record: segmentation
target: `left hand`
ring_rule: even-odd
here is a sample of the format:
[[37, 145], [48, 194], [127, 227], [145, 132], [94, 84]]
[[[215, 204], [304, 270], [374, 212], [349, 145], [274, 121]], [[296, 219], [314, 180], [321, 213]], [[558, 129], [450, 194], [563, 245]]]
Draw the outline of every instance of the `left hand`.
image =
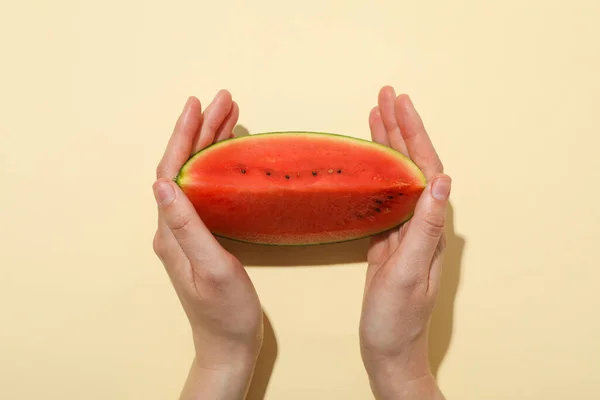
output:
[[368, 255], [368, 266], [360, 328], [360, 340], [362, 357], [371, 381], [372, 388], [378, 399], [434, 399], [443, 398], [429, 369], [427, 342], [427, 330], [439, 288], [442, 262], [445, 245], [444, 226], [451, 181], [449, 177], [443, 174], [443, 166], [426, 132], [422, 121], [408, 97], [403, 95], [397, 97], [391, 87], [384, 87], [379, 94], [378, 106], [373, 109], [370, 116], [371, 135], [374, 141], [391, 147], [407, 155], [419, 166], [429, 181], [417, 204], [413, 218], [399, 229], [395, 229], [379, 235], [373, 239]]
[[214, 142], [230, 138], [238, 117], [238, 107], [227, 91], [221, 91], [203, 113], [199, 100], [191, 96], [177, 122], [157, 171], [157, 180], [153, 186], [158, 205], [158, 227], [154, 241], [155, 252], [163, 263], [190, 323], [196, 352], [196, 358], [181, 398], [197, 398], [199, 392], [206, 398], [233, 399], [242, 398], [247, 389], [262, 344], [263, 316], [259, 299], [248, 275], [239, 260], [223, 248], [203, 223], [190, 201], [172, 179], [192, 154]]

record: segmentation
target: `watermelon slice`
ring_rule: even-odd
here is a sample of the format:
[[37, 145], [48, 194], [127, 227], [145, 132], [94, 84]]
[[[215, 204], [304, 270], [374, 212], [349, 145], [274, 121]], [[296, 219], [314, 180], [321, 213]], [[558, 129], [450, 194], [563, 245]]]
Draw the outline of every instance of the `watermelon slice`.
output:
[[426, 185], [426, 179], [417, 166], [406, 156], [388, 147], [366, 140], [334, 134], [310, 132], [273, 132], [240, 137], [218, 142], [194, 154], [184, 165], [175, 180], [193, 204], [200, 217], [213, 234], [238, 241], [275, 245], [307, 245], [340, 242], [371, 236], [398, 226], [412, 217], [418, 199]]

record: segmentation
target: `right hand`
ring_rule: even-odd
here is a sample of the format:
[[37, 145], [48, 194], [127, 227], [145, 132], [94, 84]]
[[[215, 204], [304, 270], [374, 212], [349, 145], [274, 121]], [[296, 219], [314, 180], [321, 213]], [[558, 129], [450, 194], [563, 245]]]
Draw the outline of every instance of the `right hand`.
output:
[[[240, 111], [228, 91], [220, 91], [203, 114], [199, 100], [190, 96], [178, 120], [163, 157], [157, 169], [157, 179], [153, 186], [158, 208], [158, 225], [153, 244], [155, 252], [164, 265], [190, 323], [196, 352], [195, 370], [219, 371], [219, 376], [210, 378], [211, 382], [221, 381], [222, 386], [231, 385], [233, 378], [230, 374], [237, 374], [246, 387], [235, 393], [244, 393], [262, 344], [263, 326], [263, 315], [258, 296], [242, 264], [231, 254], [224, 249], [203, 223], [189, 200], [178, 186], [172, 180], [191, 155], [213, 142], [230, 138]], [[229, 388], [214, 389], [218, 396]], [[196, 371], [193, 375], [203, 376]]]
[[373, 109], [369, 119], [373, 140], [407, 155], [418, 165], [427, 177], [428, 184], [419, 199], [412, 219], [398, 229], [394, 229], [374, 237], [368, 255], [368, 265], [360, 327], [361, 354], [370, 379], [372, 388], [378, 399], [444, 399], [443, 395], [439, 389], [429, 367], [427, 338], [430, 320], [440, 286], [444, 251], [446, 242], [444, 228], [451, 182], [450, 177], [444, 174], [442, 164], [425, 129], [424, 124], [408, 96], [404, 95], [396, 96], [392, 87], [385, 87], [380, 91], [378, 105]]

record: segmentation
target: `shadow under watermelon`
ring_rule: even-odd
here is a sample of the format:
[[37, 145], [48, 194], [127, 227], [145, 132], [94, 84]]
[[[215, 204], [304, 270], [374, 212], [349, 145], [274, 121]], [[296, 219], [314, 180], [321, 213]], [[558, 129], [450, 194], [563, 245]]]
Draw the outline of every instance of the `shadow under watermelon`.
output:
[[368, 238], [339, 243], [304, 246], [277, 246], [259, 245], [240, 242], [219, 238], [220, 242], [226, 250], [237, 257], [243, 265], [251, 267], [304, 266], [312, 266], [361, 263], [366, 262], [366, 257], [370, 242]]

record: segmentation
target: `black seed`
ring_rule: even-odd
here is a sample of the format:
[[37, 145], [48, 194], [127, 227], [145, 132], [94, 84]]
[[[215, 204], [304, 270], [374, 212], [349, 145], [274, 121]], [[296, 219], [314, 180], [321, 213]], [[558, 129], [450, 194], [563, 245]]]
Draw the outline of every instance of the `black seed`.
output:
[[378, 208], [376, 208], [375, 211], [379, 213], [380, 212], [382, 211]]
[[341, 174], [342, 170], [340, 169], [336, 171], [338, 172], [336, 173]]
[[378, 204], [382, 204], [382, 201], [377, 199], [377, 200], [374, 201]]
[[388, 200], [389, 199], [393, 199], [393, 196], [386, 196]]
[[246, 170], [244, 169], [242, 169], [241, 172], [242, 174], [246, 174]]
[[266, 174], [268, 176], [272, 175], [271, 174], [271, 172], [267, 171]]
[[315, 171], [313, 171], [312, 174], [313, 176], [317, 176], [317, 172]]
[[286, 180], [287, 179], [290, 179], [290, 176], [289, 175], [285, 175]]
[[402, 196], [405, 194], [402, 193], [398, 193], [398, 196]]
[[355, 215], [358, 217], [356, 218], [362, 219], [363, 217], [363, 216], [359, 214]]

